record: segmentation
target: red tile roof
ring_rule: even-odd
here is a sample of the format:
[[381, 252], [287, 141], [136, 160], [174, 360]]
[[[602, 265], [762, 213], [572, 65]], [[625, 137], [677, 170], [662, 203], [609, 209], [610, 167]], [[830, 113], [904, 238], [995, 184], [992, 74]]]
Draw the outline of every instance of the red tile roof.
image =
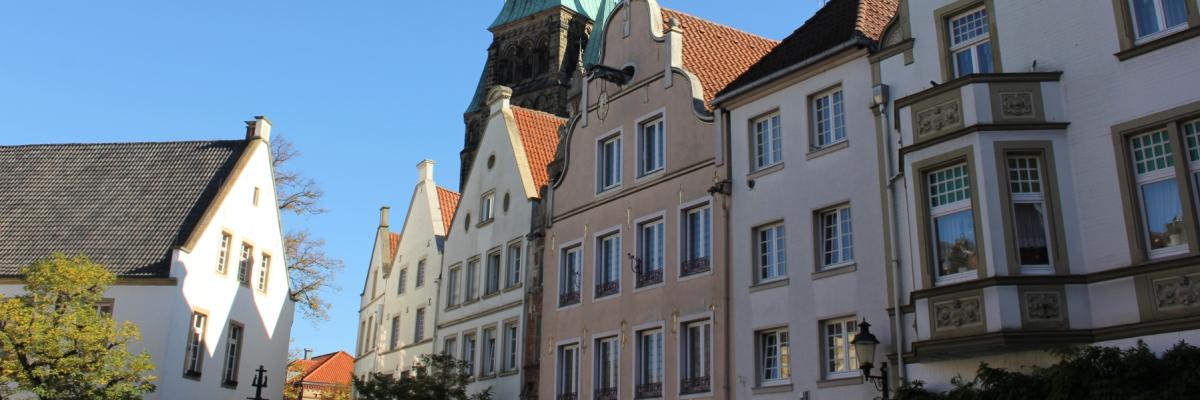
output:
[[394, 232], [389, 232], [389, 250], [390, 258], [385, 262], [392, 262], [395, 258], [398, 251], [398, 247], [401, 240], [401, 234]]
[[535, 187], [539, 189], [548, 183], [549, 177], [547, 170], [548, 164], [553, 161], [559, 141], [559, 128], [566, 123], [566, 119], [544, 112], [513, 106], [511, 108], [514, 114], [522, 143], [525, 150]]
[[354, 362], [354, 358], [344, 351], [339, 351], [315, 357], [309, 360], [295, 360], [292, 364], [301, 366], [302, 376], [299, 382], [308, 383], [317, 383], [335, 385], [350, 385], [352, 379]]
[[662, 8], [663, 30], [669, 29], [671, 18], [677, 19], [683, 31], [683, 67], [697, 76], [703, 88], [705, 107], [711, 109], [709, 103], [717, 93], [775, 47], [779, 42], [748, 33], [674, 10]]
[[460, 200], [461, 196], [460, 194], [451, 190], [438, 186], [437, 188], [439, 205], [443, 220], [445, 231], [448, 234], [450, 230], [454, 215]]

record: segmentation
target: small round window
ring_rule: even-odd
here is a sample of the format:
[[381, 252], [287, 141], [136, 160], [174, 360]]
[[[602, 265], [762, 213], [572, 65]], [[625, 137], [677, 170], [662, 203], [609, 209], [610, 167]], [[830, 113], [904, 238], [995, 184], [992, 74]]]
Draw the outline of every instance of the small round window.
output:
[[510, 194], [506, 192], [503, 198], [502, 205], [503, 211], [506, 212], [508, 211], [510, 203]]
[[487, 167], [489, 170], [493, 168], [495, 163], [495, 158], [496, 160], [495, 154], [490, 154], [487, 160]]

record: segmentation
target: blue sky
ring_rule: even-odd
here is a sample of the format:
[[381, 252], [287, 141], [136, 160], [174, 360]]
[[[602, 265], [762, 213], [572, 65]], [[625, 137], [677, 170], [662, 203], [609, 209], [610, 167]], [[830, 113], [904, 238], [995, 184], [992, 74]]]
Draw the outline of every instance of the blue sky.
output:
[[[458, 188], [458, 153], [463, 139], [462, 113], [473, 92], [492, 36], [486, 29], [504, 4], [501, 0], [365, 1], [166, 1], [15, 1], [0, 6], [0, 144], [230, 139], [243, 137], [245, 119], [264, 114], [274, 122], [273, 134], [287, 136], [302, 154], [292, 167], [318, 180], [327, 193], [323, 204], [330, 212], [309, 218], [284, 218], [289, 228], [306, 227], [327, 241], [328, 253], [346, 262], [336, 282], [342, 290], [326, 294], [332, 301], [331, 319], [317, 324], [297, 318], [292, 330], [293, 348], [312, 347], [319, 353], [354, 348], [360, 292], [381, 204], [405, 210], [416, 178], [415, 164], [425, 158], [437, 159], [436, 178], [442, 186]], [[784, 38], [815, 11], [819, 0], [661, 1], [662, 5], [774, 39]]]

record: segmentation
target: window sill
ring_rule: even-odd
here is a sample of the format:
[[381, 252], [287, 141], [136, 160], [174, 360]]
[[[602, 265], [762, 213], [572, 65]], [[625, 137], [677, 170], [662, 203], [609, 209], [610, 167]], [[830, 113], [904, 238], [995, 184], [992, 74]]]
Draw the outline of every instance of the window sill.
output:
[[665, 281], [659, 282], [647, 285], [634, 288], [634, 293], [656, 289], [665, 286]]
[[493, 374], [481, 375], [475, 380], [479, 381], [483, 381], [490, 380], [496, 378], [496, 376], [493, 372]]
[[460, 305], [464, 307], [480, 302], [480, 298], [476, 297], [465, 301]]
[[754, 293], [762, 291], [765, 291], [777, 288], [789, 286], [790, 282], [790, 278], [783, 278], [775, 280], [757, 284], [750, 287], [750, 293]]
[[523, 284], [519, 283], [507, 287], [502, 291], [504, 292], [510, 292], [521, 288]]
[[598, 190], [595, 194], [595, 198], [601, 198], [608, 197], [614, 195], [620, 191], [621, 187], [620, 185], [614, 186]]
[[758, 169], [753, 171], [747, 175], [747, 179], [751, 180], [760, 178], [766, 175], [768, 175], [784, 169], [785, 165], [783, 162], [780, 162], [775, 164]]
[[818, 280], [835, 276], [856, 272], [856, 263], [849, 263], [830, 267], [817, 271], [812, 274], [812, 280]]
[[788, 393], [794, 391], [793, 385], [789, 382], [784, 382], [773, 384], [768, 383], [762, 384], [760, 386], [752, 388], [752, 395], [759, 395], [783, 393]]
[[184, 378], [193, 380], [200, 381], [203, 375], [199, 372], [191, 371], [185, 371], [182, 375]]
[[696, 272], [686, 275], [679, 275], [676, 280], [678, 282], [682, 282], [698, 278], [707, 277], [713, 275], [713, 270], [711, 265], [707, 270]]
[[457, 309], [461, 308], [462, 305], [460, 304], [454, 304], [446, 306], [445, 310], [448, 311], [456, 310]]
[[497, 375], [501, 377], [517, 375], [519, 372], [516, 368], [506, 371], [502, 371]]
[[494, 222], [494, 217], [486, 220], [481, 221], [476, 224], [476, 228], [481, 228]]
[[484, 294], [482, 298], [480, 299], [487, 299], [492, 298], [498, 296], [502, 293], [498, 288], [497, 290]]
[[434, 340], [431, 336], [430, 338], [425, 338], [421, 340], [407, 345], [402, 346], [397, 350], [406, 350], [415, 347], [430, 343]]
[[232, 389], [236, 389], [238, 385], [238, 381], [223, 381], [221, 385], [223, 388]]
[[634, 183], [637, 184], [651, 180], [659, 177], [663, 175], [666, 170], [664, 166], [652, 171], [648, 171], [644, 173], [638, 173], [640, 174], [634, 178]]
[[817, 381], [817, 388], [827, 388], [859, 385], [863, 383], [861, 376], [850, 376], [846, 377], [833, 377], [824, 379]]
[[843, 140], [840, 142], [836, 143], [820, 148], [813, 148], [807, 153], [806, 158], [810, 160], [830, 154], [839, 151], [848, 147], [848, 140]]
[[1114, 54], [1119, 60], [1123, 62], [1138, 56], [1152, 52], [1195, 37], [1200, 36], [1200, 26], [1193, 26], [1178, 32], [1139, 44], [1134, 45]]

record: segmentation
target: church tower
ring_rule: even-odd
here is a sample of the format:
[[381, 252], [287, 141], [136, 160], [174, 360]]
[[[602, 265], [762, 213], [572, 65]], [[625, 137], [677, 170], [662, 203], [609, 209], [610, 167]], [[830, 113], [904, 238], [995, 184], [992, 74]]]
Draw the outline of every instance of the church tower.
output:
[[493, 40], [475, 93], [464, 115], [466, 130], [463, 149], [460, 155], [462, 163], [460, 185], [464, 186], [489, 114], [485, 97], [489, 88], [498, 85], [509, 86], [513, 91], [511, 101], [513, 105], [568, 117], [571, 109], [567, 98], [572, 80], [579, 69], [580, 60], [595, 20], [606, 18], [613, 6], [613, 0], [506, 0], [502, 10], [488, 29], [493, 33]]

